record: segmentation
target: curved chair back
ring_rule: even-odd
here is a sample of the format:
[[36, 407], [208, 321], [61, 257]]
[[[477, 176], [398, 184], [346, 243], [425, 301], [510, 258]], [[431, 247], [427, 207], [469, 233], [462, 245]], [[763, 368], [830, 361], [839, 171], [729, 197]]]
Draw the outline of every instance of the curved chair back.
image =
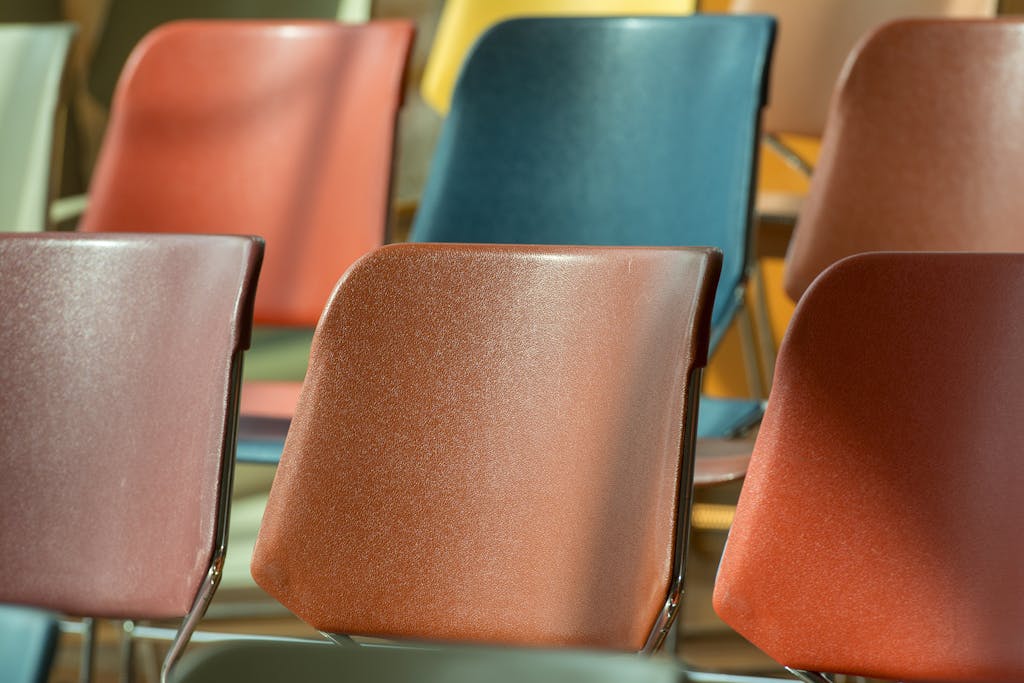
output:
[[83, 231], [258, 233], [267, 239], [267, 255], [256, 303], [257, 323], [314, 326], [336, 280], [356, 258], [384, 242], [389, 208], [389, 187], [394, 131], [405, 61], [412, 35], [412, 24], [400, 20], [348, 26], [336, 22], [196, 21], [167, 24], [151, 33], [136, 49], [121, 78], [106, 139], [93, 180]]
[[736, 291], [745, 276], [758, 124], [775, 23], [768, 17], [689, 16], [685, 17], [522, 19], [496, 25], [479, 41], [460, 77], [410, 238], [415, 241], [625, 245], [706, 245], [724, 252], [722, 276], [713, 315], [715, 338], [724, 331], [737, 306]]
[[0, 231], [39, 231], [45, 229], [47, 204], [50, 198], [54, 132], [57, 126], [58, 99], [68, 51], [75, 29], [72, 24], [0, 24], [0, 154]]
[[113, 98], [117, 81], [133, 49], [146, 34], [163, 24], [177, 20], [244, 19], [273, 19], [286, 20], [307, 19], [368, 21], [369, 17], [369, 0], [290, 0], [286, 4], [275, 0], [177, 0], [172, 3], [140, 3], [129, 0], [106, 0], [107, 7], [102, 17], [101, 28], [92, 49], [87, 75], [88, 92], [104, 107], [109, 107]]
[[339, 284], [316, 331], [310, 365], [266, 509], [251, 568], [256, 582], [314, 628], [327, 632], [430, 640], [631, 650], [656, 649], [672, 621], [680, 590], [686, 541], [699, 368], [705, 365], [711, 303], [721, 257], [715, 250], [471, 245], [404, 244], [385, 247], [357, 263]]
[[248, 345], [253, 293], [263, 245], [257, 238], [222, 236], [65, 235], [0, 235], [0, 308], [5, 315], [0, 331], [0, 457], [5, 467], [0, 490], [0, 601], [44, 607], [74, 615], [119, 618], [170, 618], [204, 610], [220, 572], [233, 453], [241, 353]]
[[457, 78], [467, 55], [480, 36], [493, 26], [508, 19], [547, 16], [628, 16], [651, 15], [688, 15], [694, 12], [697, 0], [445, 0], [421, 83], [421, 93], [424, 100], [441, 115], [447, 114]]
[[822, 270], [843, 257], [864, 251], [913, 250], [1024, 251], [1024, 232], [1018, 227], [1024, 208], [1024, 135], [1015, 88], [1024, 87], [1024, 21], [1017, 19], [994, 20], [902, 20], [879, 28], [855, 51], [837, 88], [819, 162], [787, 256], [785, 289], [795, 301]]
[[768, 132], [785, 132], [820, 137], [824, 131], [830, 97], [847, 57], [862, 37], [882, 24], [903, 17], [991, 17], [996, 13], [997, 0], [826, 0], [732, 0], [730, 12], [774, 15], [779, 23], [779, 39], [772, 71], [769, 104], [765, 111], [764, 126]]
[[1007, 681], [1024, 679], [1024, 599], [1024, 547], [1020, 543], [1019, 491], [1023, 489], [1024, 396], [1019, 389], [1024, 376], [1024, 323], [1024, 254], [880, 253], [850, 257], [824, 272], [801, 300], [780, 351], [773, 390], [755, 448], [715, 587], [715, 609], [731, 626], [778, 661], [792, 668], [904, 681]]

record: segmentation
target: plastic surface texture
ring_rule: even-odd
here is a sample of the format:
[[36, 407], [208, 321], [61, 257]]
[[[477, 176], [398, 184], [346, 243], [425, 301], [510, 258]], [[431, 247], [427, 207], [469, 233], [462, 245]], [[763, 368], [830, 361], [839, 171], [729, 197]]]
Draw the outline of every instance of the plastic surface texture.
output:
[[759, 118], [775, 23], [768, 17], [697, 16], [689, 17], [522, 19], [505, 22], [486, 32], [470, 56], [457, 85], [450, 114], [446, 120], [410, 238], [414, 241], [679, 246], [715, 246], [724, 252], [723, 270], [713, 315], [716, 335], [723, 332], [736, 307], [735, 290], [744, 280]]
[[445, 0], [421, 84], [421, 94], [428, 104], [443, 115], [448, 112], [455, 83], [467, 54], [482, 34], [495, 24], [514, 18], [547, 16], [650, 15], [685, 15], [693, 13], [697, 0], [560, 0]]
[[58, 636], [58, 623], [54, 615], [43, 611], [15, 606], [1, 605], [0, 610], [0, 679], [7, 683], [45, 683], [48, 679], [50, 668], [53, 658]]
[[368, 21], [370, 13], [368, 0], [290, 0], [286, 4], [276, 0], [177, 0], [172, 3], [142, 3], [131, 0], [108, 0], [101, 31], [97, 40], [89, 67], [88, 80], [89, 92], [104, 106], [109, 107], [119, 74], [135, 45], [150, 31], [162, 24], [177, 20], [189, 19], [310, 19]]
[[883, 254], [853, 256], [827, 270], [802, 298], [781, 349], [772, 395], [762, 424], [716, 583], [715, 608], [724, 620], [774, 658], [790, 667], [904, 681], [1024, 681], [1024, 547], [1019, 543], [1024, 442], [1022, 379], [1024, 338], [1024, 256], [1017, 254]]
[[994, 16], [997, 0], [833, 0], [732, 0], [730, 11], [742, 13], [768, 14], [778, 17], [780, 36], [772, 71], [769, 104], [765, 112], [764, 129], [773, 132], [787, 132], [820, 137], [824, 131], [830, 96], [847, 57], [862, 37], [882, 24], [901, 17], [965, 17]]
[[226, 439], [235, 425], [231, 414], [232, 360], [248, 343], [253, 291], [263, 245], [258, 239], [232, 236], [112, 235], [0, 235], [0, 309], [5, 313], [0, 332], [0, 457], [5, 469], [0, 481], [0, 600], [45, 607], [73, 615], [121, 618], [175, 618], [187, 612], [210, 565], [216, 530], [221, 467]]
[[572, 683], [677, 683], [682, 673], [673, 662], [657, 659], [643, 659], [632, 656], [590, 652], [556, 652], [479, 648], [456, 649], [342, 648], [332, 644], [264, 642], [216, 644], [202, 648], [183, 660], [171, 683], [219, 683], [236, 680], [251, 683], [281, 683], [285, 681], [301, 681], [305, 683], [335, 683], [340, 680], [369, 680], [385, 683], [478, 683], [485, 680], [494, 683]]
[[58, 97], [68, 49], [76, 28], [72, 24], [0, 24], [0, 154], [0, 231], [40, 231], [46, 227], [46, 208], [50, 192], [50, 167]]
[[256, 582], [300, 617], [321, 631], [415, 639], [628, 650], [642, 649], [670, 588], [681, 481], [687, 490], [692, 463], [683, 441], [692, 373], [706, 362], [709, 311], [721, 257], [714, 250], [407, 244], [387, 247], [358, 262], [339, 284], [316, 332], [309, 370], [270, 496], [252, 563]]
[[787, 256], [785, 289], [795, 301], [822, 270], [845, 256], [861, 252], [885, 250], [972, 251], [1024, 251], [1024, 232], [1018, 227], [1024, 203], [1024, 137], [1016, 88], [1024, 86], [1024, 21], [1017, 19], [993, 20], [906, 20], [889, 24], [872, 34], [853, 55], [834, 99], [821, 156]]
[[327, 21], [197, 21], [166, 24], [149, 34], [137, 47], [122, 74], [81, 229], [91, 231], [196, 232], [259, 234], [266, 238], [267, 252], [255, 307], [257, 323], [314, 326], [336, 280], [355, 259], [384, 242], [389, 206], [389, 184], [395, 121], [413, 25], [404, 21], [375, 22], [356, 26]]

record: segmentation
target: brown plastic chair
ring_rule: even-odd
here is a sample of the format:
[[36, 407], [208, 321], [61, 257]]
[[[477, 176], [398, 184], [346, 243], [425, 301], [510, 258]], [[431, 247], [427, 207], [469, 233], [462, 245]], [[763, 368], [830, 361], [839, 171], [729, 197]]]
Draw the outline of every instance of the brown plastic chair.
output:
[[[1024, 489], [1024, 394], [1019, 390], [1024, 376], [1024, 254], [881, 253], [850, 257], [823, 273], [801, 300], [782, 347], [773, 390], [718, 575], [714, 606], [723, 619], [780, 663], [795, 669], [905, 681], [1024, 681], [1024, 546], [1020, 542], [1020, 491]], [[822, 682], [822, 676], [804, 673], [803, 680]]]
[[695, 422], [700, 372], [706, 361], [711, 305], [722, 258], [713, 249], [404, 244], [383, 248], [356, 264], [339, 284], [316, 330], [310, 366], [259, 533], [252, 568], [256, 582], [313, 627], [325, 632], [407, 639], [562, 647], [593, 647], [633, 651], [657, 649], [673, 620], [680, 594], [688, 530]]
[[[394, 133], [406, 60], [414, 30], [408, 21], [378, 21], [356, 26], [329, 21], [175, 21], [151, 32], [136, 48], [120, 79], [107, 134], [90, 191], [90, 202], [80, 229], [90, 231], [258, 233], [267, 240], [267, 254], [255, 307], [256, 324], [314, 327], [337, 279], [358, 257], [385, 242]], [[270, 428], [270, 460], [276, 460], [287, 423], [295, 407], [290, 392], [246, 382], [242, 414], [259, 413], [244, 424], [239, 458], [249, 460]]]
[[241, 353], [249, 341], [253, 295], [262, 252], [259, 238], [232, 236], [113, 235], [38, 235], [0, 235], [0, 349], [0, 456], [4, 468], [0, 486], [0, 601], [39, 606], [78, 616], [157, 619], [186, 616], [164, 664], [164, 676], [182, 650], [217, 585], [224, 552], [227, 498], [231, 482]]
[[731, 0], [730, 12], [774, 15], [779, 23], [779, 39], [771, 77], [769, 103], [764, 115], [764, 129], [772, 134], [781, 132], [820, 137], [824, 132], [830, 97], [848, 55], [865, 35], [882, 24], [903, 17], [992, 17], [996, 10], [997, 0], [829, 0]]
[[1019, 19], [994, 20], [907, 20], [891, 23], [876, 31], [854, 52], [834, 99], [819, 163], [787, 257], [785, 289], [795, 301], [821, 271], [844, 256], [866, 251], [913, 250], [1024, 251], [1024, 232], [1018, 227], [1024, 204], [1024, 127], [1019, 125], [1020, 105], [1015, 91], [1024, 85], [1024, 22]]

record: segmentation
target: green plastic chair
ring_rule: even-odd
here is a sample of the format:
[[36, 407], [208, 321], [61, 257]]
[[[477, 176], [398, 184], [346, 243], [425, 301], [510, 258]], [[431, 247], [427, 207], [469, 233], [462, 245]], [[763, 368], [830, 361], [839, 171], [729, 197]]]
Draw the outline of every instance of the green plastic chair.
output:
[[256, 641], [222, 643], [199, 649], [188, 655], [174, 671], [170, 683], [291, 683], [337, 683], [341, 681], [378, 681], [384, 683], [478, 683], [483, 680], [492, 683], [673, 683], [684, 680], [681, 669], [671, 660], [595, 652], [473, 648], [412, 649], [389, 647], [348, 648], [328, 643]]
[[49, 24], [14, 24], [0, 25], [0, 152], [0, 231], [42, 231], [46, 226], [46, 207], [50, 192], [51, 163], [60, 89], [69, 47], [76, 30], [71, 23]]

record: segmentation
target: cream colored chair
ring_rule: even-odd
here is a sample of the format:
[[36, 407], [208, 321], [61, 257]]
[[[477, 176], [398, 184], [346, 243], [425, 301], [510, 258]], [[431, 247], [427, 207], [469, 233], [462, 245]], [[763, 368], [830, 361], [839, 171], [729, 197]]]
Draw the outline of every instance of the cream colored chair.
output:
[[49, 24], [0, 24], [0, 155], [0, 231], [40, 231], [46, 227], [46, 206], [50, 193], [54, 135], [64, 116], [58, 116], [59, 94], [68, 51], [75, 29], [74, 25], [66, 23]]
[[455, 83], [466, 55], [479, 37], [494, 24], [511, 18], [537, 16], [640, 15], [686, 15], [694, 12], [697, 0], [447, 0], [444, 5], [421, 84], [421, 95], [428, 104], [442, 115], [447, 113]]

